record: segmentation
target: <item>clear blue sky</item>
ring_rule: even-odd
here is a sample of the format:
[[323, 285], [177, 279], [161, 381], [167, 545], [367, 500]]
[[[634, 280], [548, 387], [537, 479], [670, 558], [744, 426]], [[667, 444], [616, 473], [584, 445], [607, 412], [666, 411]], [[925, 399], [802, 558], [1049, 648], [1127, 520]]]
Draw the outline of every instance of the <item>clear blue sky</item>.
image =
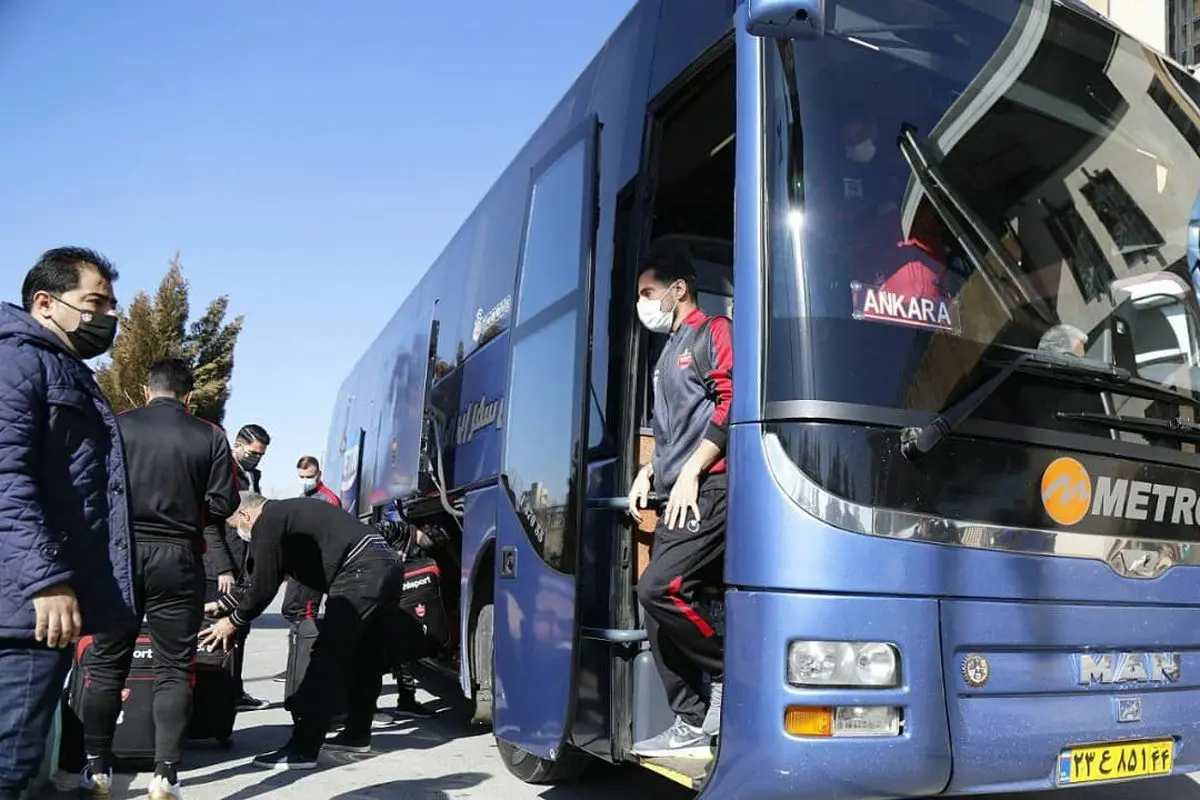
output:
[[42, 250], [67, 243], [96, 247], [118, 264], [120, 298], [157, 286], [171, 254], [180, 250], [196, 313], [216, 294], [230, 293], [233, 314], [245, 314], [226, 425], [231, 431], [248, 421], [264, 424], [274, 439], [264, 465], [266, 489], [292, 495], [296, 458], [323, 450], [334, 396], [343, 377], [477, 202], [633, 4], [633, 0], [418, 1], [142, 0], [0, 0], [0, 258], [7, 281], [0, 297], [18, 302], [20, 279]]

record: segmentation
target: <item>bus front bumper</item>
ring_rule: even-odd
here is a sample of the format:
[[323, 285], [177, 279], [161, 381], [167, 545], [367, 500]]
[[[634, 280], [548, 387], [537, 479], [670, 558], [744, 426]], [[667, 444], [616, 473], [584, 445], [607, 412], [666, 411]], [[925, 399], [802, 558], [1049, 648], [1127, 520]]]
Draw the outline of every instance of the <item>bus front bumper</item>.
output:
[[[1200, 667], [1193, 644], [1200, 643], [1200, 609], [969, 601], [729, 590], [726, 597], [726, 668], [720, 749], [703, 796], [725, 800], [789, 798], [859, 800], [1050, 789], [1090, 778], [1135, 778], [1141, 775], [1097, 774], [1101, 763], [1111, 770], [1116, 759], [1137, 760], [1139, 769], [1161, 767], [1164, 745], [1171, 751], [1171, 773], [1200, 770], [1200, 757], [1190, 743], [1200, 739]], [[794, 686], [788, 680], [788, 647], [795, 641], [887, 643], [900, 652], [898, 685], [891, 688]], [[793, 735], [784, 722], [789, 706], [810, 709], [896, 709], [902, 723], [894, 732], [868, 736]], [[1178, 650], [1178, 679], [1120, 684], [1121, 656], [1107, 672], [1104, 652], [1139, 654], [1151, 671]], [[1069, 757], [1091, 753], [1093, 775], [1069, 774]], [[1081, 662], [1100, 677], [1090, 685], [1080, 684]], [[1151, 742], [1105, 750], [1084, 750], [1083, 746]]]
[[[719, 754], [703, 796], [725, 800], [763, 800], [809, 798], [828, 800], [869, 800], [938, 794], [951, 779], [951, 752], [942, 675], [938, 601], [918, 598], [852, 597], [730, 589], [725, 598], [725, 681]], [[788, 684], [788, 650], [791, 642], [801, 640], [836, 642], [879, 642], [894, 645], [901, 653], [899, 685], [894, 688], [801, 688]], [[903, 725], [897, 734], [877, 737], [805, 737], [793, 735], [784, 728], [788, 708], [899, 708]]]

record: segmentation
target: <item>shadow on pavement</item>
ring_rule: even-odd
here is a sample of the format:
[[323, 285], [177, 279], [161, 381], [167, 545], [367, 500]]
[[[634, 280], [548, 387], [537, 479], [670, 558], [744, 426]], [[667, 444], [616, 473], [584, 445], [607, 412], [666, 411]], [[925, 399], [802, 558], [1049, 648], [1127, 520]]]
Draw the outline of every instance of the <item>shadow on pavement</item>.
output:
[[329, 800], [376, 800], [402, 797], [408, 800], [450, 800], [450, 791], [459, 791], [472, 788], [488, 780], [490, 776], [484, 773], [471, 772], [454, 774], [435, 778], [427, 778], [411, 780], [397, 780], [354, 789], [335, 796]]
[[1106, 786], [1080, 787], [1055, 791], [1048, 791], [1023, 794], [1013, 794], [977, 796], [977, 800], [1200, 800], [1200, 785], [1186, 775], [1149, 780], [1139, 780]]

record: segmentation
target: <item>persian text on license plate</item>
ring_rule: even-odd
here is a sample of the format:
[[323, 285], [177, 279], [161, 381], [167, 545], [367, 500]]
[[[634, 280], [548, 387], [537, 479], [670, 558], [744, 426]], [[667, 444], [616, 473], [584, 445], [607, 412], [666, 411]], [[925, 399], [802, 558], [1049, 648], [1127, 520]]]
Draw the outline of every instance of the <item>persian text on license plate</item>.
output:
[[1174, 741], [1170, 739], [1159, 740], [1128, 742], [1074, 747], [1063, 751], [1059, 756], [1058, 785], [1072, 785], [1170, 774], [1174, 760]]

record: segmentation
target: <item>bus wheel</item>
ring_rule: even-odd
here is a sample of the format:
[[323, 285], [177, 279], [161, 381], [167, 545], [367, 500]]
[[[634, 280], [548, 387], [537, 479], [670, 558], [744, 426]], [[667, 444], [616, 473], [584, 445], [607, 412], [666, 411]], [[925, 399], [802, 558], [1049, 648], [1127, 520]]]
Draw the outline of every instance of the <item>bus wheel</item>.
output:
[[[581, 776], [591, 761], [591, 757], [567, 744], [557, 760], [543, 759], [497, 738], [497, 748], [506, 767], [515, 777], [529, 784], [550, 784], [567, 783]], [[493, 722], [494, 652], [494, 605], [490, 603], [479, 608], [473, 632], [472, 668], [476, 684], [474, 721]]]
[[562, 784], [571, 782], [581, 777], [591, 762], [593, 757], [567, 744], [557, 760], [552, 761], [538, 757], [518, 747], [497, 739], [496, 742], [498, 751], [508, 771], [522, 781], [531, 784]]
[[471, 663], [471, 671], [475, 685], [474, 700], [474, 711], [471, 722], [484, 725], [491, 724], [493, 720], [493, 651], [494, 605], [489, 603], [480, 608], [476, 615], [472, 632]]

